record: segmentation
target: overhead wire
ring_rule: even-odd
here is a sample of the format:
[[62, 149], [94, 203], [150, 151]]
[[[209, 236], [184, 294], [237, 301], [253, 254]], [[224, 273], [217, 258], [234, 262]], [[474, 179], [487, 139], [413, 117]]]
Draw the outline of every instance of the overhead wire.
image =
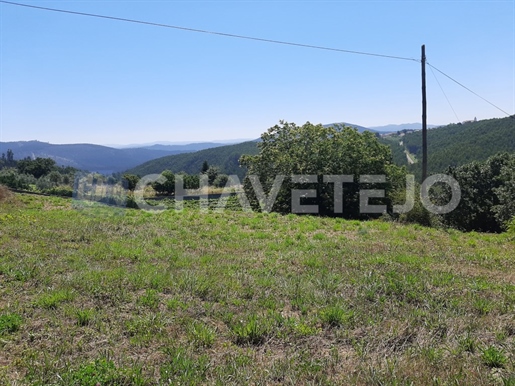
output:
[[[111, 16], [59, 9], [26, 4], [3, 0], [0, 0], [0, 3], [23, 7], [55, 12], [98, 18], [139, 24], [152, 26], [186, 31], [248, 40], [306, 48], [362, 55], [409, 61], [420, 62], [420, 60], [412, 58], [374, 53], [314, 45], [277, 40], [227, 33], [223, 32], [206, 30], [167, 24]], [[426, 63], [430, 68], [435, 70], [494, 107], [508, 116], [511, 116], [507, 112], [481, 96], [453, 78], [426, 61]], [[457, 119], [458, 118], [456, 113], [439, 82], [435, 75], [435, 78]]]
[[119, 21], [153, 26], [157, 27], [168, 28], [192, 32], [242, 39], [278, 44], [330, 51], [371, 56], [386, 58], [402, 60], [419, 62], [419, 60], [412, 58], [374, 53], [350, 50], [329, 47], [314, 45], [291, 42], [270, 39], [220, 32], [172, 25], [118, 17], [96, 14], [72, 11], [61, 9], [38, 6], [8, 1], [0, 0], [0, 3], [48, 11], [64, 13], [90, 17], [106, 19]]
[[449, 99], [447, 96], [434, 72], [432, 67], [431, 66], [429, 67], [434, 77], [442, 92], [447, 101], [455, 116], [457, 120], [457, 122], [460, 122], [460, 120]]
[[445, 73], [437, 68], [426, 61], [426, 63], [429, 67], [434, 69], [457, 84], [478, 97], [489, 104], [502, 112], [508, 116], [512, 115], [510, 114], [504, 110], [494, 104], [464, 85]]

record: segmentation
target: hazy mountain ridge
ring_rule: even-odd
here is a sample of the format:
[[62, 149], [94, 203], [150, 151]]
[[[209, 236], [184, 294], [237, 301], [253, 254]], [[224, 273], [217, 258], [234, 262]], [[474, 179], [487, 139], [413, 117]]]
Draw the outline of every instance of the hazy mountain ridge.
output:
[[[375, 126], [368, 128], [372, 131], [377, 131], [382, 133], [389, 132], [395, 132], [405, 130], [421, 130], [422, 128], [422, 123], [407, 123], [403, 124], [392, 124], [381, 126]], [[427, 127], [430, 128], [434, 128], [439, 127], [444, 125], [438, 125], [428, 124]]]
[[59, 166], [72, 166], [79, 169], [99, 172], [104, 173], [119, 172], [147, 161], [153, 159], [172, 154], [178, 154], [182, 151], [176, 151], [156, 150], [140, 148], [132, 149], [116, 149], [100, 145], [88, 144], [53, 144], [37, 141], [20, 141], [16, 142], [0, 142], [0, 153], [6, 153], [9, 148], [13, 151], [15, 159], [22, 159], [27, 157], [34, 158], [38, 157], [54, 159]]
[[[257, 148], [254, 141], [249, 141], [227, 145], [223, 141], [195, 142], [182, 144], [166, 142], [137, 145], [132, 147], [116, 148], [107, 146], [90, 144], [54, 144], [37, 141], [17, 141], [15, 142], [0, 142], [0, 153], [6, 153], [8, 149], [13, 149], [15, 159], [42, 157], [54, 159], [58, 165], [75, 167], [79, 169], [93, 171], [108, 174], [112, 172], [120, 172], [128, 170], [137, 174], [143, 175], [151, 173], [159, 173], [164, 170], [169, 169], [175, 172], [184, 171], [188, 173], [197, 173], [200, 169], [202, 161], [206, 160], [211, 165], [220, 166], [222, 173], [244, 175], [238, 163], [239, 157], [244, 154], [257, 154]], [[369, 131], [382, 134], [404, 130], [415, 130], [422, 125], [418, 123], [411, 123], [396, 125], [388, 125], [371, 128], [345, 122], [339, 123], [355, 128], [360, 132]], [[392, 141], [386, 141], [392, 148], [396, 162], [401, 164], [405, 157], [403, 147], [392, 145]], [[413, 146], [412, 136], [420, 135], [415, 132], [406, 136], [403, 144]], [[458, 126], [477, 125], [485, 121], [479, 121], [454, 125]], [[449, 127], [453, 125], [447, 125], [432, 129], [430, 133]], [[443, 146], [440, 142], [439, 146], [443, 148], [448, 139], [443, 139]], [[338, 123], [332, 123], [323, 126], [331, 126]], [[457, 164], [457, 162], [450, 160], [450, 164]], [[500, 145], [500, 149], [507, 148]], [[409, 152], [415, 154], [417, 150]], [[427, 125], [431, 128], [436, 125]]]
[[204, 142], [200, 143], [192, 143], [181, 145], [173, 145], [159, 144], [149, 145], [138, 147], [133, 148], [142, 148], [152, 150], [177, 151], [179, 151], [182, 153], [187, 152], [191, 152], [228, 145], [228, 144], [213, 142]]
[[[515, 152], [515, 120], [511, 118], [503, 118], [435, 127], [428, 131], [429, 155], [429, 170], [433, 172], [441, 172], [448, 166], [455, 166], [476, 160], [481, 161], [501, 151]], [[219, 166], [222, 172], [228, 174], [236, 174], [242, 178], [246, 171], [238, 165], [238, 159], [244, 154], [257, 154], [258, 150], [256, 140], [235, 145], [224, 146], [185, 154], [173, 155], [150, 161], [129, 170], [127, 172], [143, 176], [147, 174], [158, 173], [168, 169], [175, 173], [182, 171], [195, 174], [200, 172], [203, 160], [208, 161], [209, 165]], [[398, 130], [394, 130], [390, 136], [380, 138], [381, 142], [391, 147], [395, 164], [408, 166], [404, 150], [407, 148], [420, 160], [421, 138], [421, 131], [416, 131], [399, 136], [395, 134]], [[421, 164], [409, 165], [409, 170], [417, 175]], [[395, 125], [402, 130], [412, 130], [403, 125]], [[361, 131], [356, 125], [345, 124], [356, 128]]]

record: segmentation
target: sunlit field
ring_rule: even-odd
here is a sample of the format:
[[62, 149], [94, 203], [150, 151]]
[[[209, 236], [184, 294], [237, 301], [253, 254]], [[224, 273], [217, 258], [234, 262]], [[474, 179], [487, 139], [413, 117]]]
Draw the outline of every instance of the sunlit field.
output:
[[250, 213], [234, 210], [200, 212], [197, 202], [188, 203], [183, 211], [167, 210], [158, 213], [102, 206], [74, 207], [71, 199], [16, 194], [0, 201], [0, 383], [22, 385], [102, 385], [209, 384], [346, 385], [515, 385], [515, 234], [464, 233], [377, 220], [365, 222], [305, 216]]

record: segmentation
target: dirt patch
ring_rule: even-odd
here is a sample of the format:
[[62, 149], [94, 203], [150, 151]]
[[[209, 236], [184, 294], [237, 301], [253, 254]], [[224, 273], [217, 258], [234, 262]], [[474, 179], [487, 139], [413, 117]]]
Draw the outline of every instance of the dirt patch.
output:
[[6, 201], [12, 198], [13, 196], [12, 192], [6, 187], [4, 185], [0, 185], [0, 202]]

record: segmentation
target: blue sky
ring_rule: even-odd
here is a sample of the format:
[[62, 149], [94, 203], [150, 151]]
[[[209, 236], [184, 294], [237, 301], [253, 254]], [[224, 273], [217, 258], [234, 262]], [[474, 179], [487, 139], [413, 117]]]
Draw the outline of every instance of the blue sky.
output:
[[[282, 119], [299, 124], [309, 121], [314, 123], [351, 122], [365, 127], [421, 121], [420, 62], [392, 59], [273, 44], [32, 9], [0, 3], [0, 141], [35, 140], [57, 143], [127, 144], [160, 141], [200, 141], [255, 138]], [[427, 61], [510, 114], [515, 114], [515, 1], [152, 1], [18, 1], [27, 4], [284, 41], [419, 59], [421, 45], [426, 44]], [[432, 72], [427, 68], [428, 123], [438, 124], [506, 115], [435, 71], [437, 77], [455, 112], [451, 109]]]

